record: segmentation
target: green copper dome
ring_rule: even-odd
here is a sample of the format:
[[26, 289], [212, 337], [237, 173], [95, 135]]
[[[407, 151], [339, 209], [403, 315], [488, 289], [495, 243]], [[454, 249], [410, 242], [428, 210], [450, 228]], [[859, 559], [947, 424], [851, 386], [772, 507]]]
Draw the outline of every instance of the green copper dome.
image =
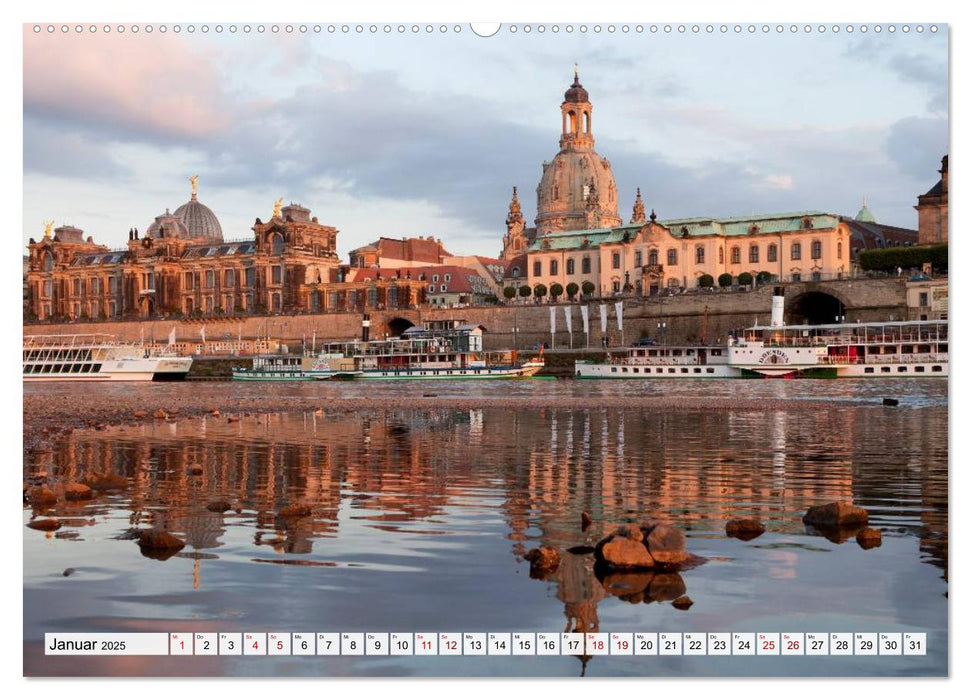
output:
[[863, 201], [863, 206], [855, 217], [856, 221], [871, 222], [876, 222], [875, 218], [871, 211], [870, 211], [867, 206], [865, 198]]

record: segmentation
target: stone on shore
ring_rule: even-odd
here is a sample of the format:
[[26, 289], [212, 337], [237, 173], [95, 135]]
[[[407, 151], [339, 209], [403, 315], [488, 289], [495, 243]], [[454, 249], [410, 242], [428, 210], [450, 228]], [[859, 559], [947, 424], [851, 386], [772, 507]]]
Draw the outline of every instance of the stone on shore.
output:
[[73, 501], [92, 499], [94, 495], [92, 489], [88, 486], [82, 483], [71, 482], [64, 485], [64, 493], [66, 500]]
[[617, 569], [651, 569], [654, 565], [654, 561], [643, 541], [643, 533], [635, 526], [626, 525], [617, 528], [597, 544], [595, 551], [596, 558], [608, 564]]
[[680, 610], [687, 610], [694, 604], [691, 598], [685, 595], [683, 595], [672, 601], [672, 606]]
[[312, 510], [310, 506], [305, 504], [294, 504], [283, 508], [279, 511], [278, 516], [283, 518], [296, 517], [307, 517], [312, 514]]
[[765, 527], [760, 521], [753, 519], [734, 519], [726, 522], [726, 534], [731, 537], [745, 541], [748, 541], [757, 538], [765, 532]]
[[144, 410], [136, 410], [132, 412], [132, 417], [137, 420], [142, 420], [148, 417], [148, 412]]
[[27, 524], [29, 528], [42, 531], [49, 532], [58, 530], [62, 525], [58, 520], [49, 518], [40, 519], [31, 521]]
[[845, 501], [840, 501], [818, 506], [811, 506], [803, 518], [803, 522], [812, 525], [820, 525], [826, 527], [843, 527], [857, 525], [866, 525], [868, 521], [868, 514], [866, 510]]
[[234, 416], [232, 415], [227, 417], [227, 423], [232, 423], [237, 422], [240, 420], [239, 416]]
[[530, 562], [530, 576], [534, 578], [541, 577], [546, 574], [556, 571], [559, 566], [561, 558], [559, 550], [555, 547], [547, 545], [540, 546], [542, 547], [532, 549], [524, 555], [524, 559]]
[[857, 542], [862, 549], [869, 549], [881, 546], [882, 542], [882, 535], [881, 531], [874, 528], [867, 527], [859, 531], [856, 536]]
[[27, 494], [27, 498], [31, 505], [37, 506], [40, 505], [50, 505], [56, 503], [58, 499], [54, 491], [45, 485], [37, 485], [28, 489]]
[[214, 417], [218, 417], [220, 416], [220, 412], [218, 409], [212, 408], [209, 411], [210, 415]]

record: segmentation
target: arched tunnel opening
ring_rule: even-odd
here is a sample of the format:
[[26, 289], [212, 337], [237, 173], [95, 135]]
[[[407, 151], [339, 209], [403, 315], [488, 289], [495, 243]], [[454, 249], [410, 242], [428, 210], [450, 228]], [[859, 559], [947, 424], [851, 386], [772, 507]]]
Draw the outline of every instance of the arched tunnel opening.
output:
[[843, 322], [846, 310], [841, 300], [830, 294], [822, 292], [807, 292], [796, 297], [787, 304], [786, 322], [791, 325], [805, 324], [816, 325]]
[[397, 317], [388, 322], [389, 334], [393, 337], [398, 337], [408, 329], [415, 325], [414, 323], [405, 318]]

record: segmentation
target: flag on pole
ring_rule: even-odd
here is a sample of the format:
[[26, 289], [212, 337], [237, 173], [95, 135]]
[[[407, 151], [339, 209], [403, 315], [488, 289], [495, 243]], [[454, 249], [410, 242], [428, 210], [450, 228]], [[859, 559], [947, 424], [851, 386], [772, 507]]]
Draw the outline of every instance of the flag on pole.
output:
[[600, 303], [600, 313], [601, 331], [602, 335], [606, 335], [607, 329], [607, 305], [604, 303]]
[[173, 326], [172, 330], [168, 336], [168, 345], [171, 346], [175, 344], [176, 340], [176, 327]]
[[617, 316], [617, 322], [618, 330], [623, 331], [623, 301], [619, 301], [615, 303], [615, 307]]
[[555, 337], [556, 331], [556, 321], [555, 306], [549, 306], [550, 324], [550, 329], [551, 335]]
[[573, 330], [572, 327], [572, 306], [568, 305], [563, 306], [565, 318], [567, 331], [572, 335]]
[[582, 323], [583, 330], [584, 334], [589, 334], [589, 308], [586, 306], [581, 306], [580, 308]]

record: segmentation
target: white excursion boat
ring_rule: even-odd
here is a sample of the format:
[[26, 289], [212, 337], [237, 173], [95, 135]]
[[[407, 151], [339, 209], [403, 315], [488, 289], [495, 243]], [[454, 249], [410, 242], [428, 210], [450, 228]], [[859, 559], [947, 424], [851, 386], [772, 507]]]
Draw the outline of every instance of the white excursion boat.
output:
[[948, 320], [878, 322], [810, 325], [783, 325], [783, 296], [773, 296], [772, 323], [747, 328], [740, 337], [723, 346], [693, 345], [632, 347], [622, 356], [611, 357], [606, 363], [575, 362], [575, 376], [579, 378], [739, 378], [776, 377], [857, 378], [884, 377], [948, 377]]
[[263, 356], [254, 358], [253, 369], [233, 368], [233, 379], [255, 381], [280, 380], [289, 381], [347, 379], [501, 379], [530, 377], [546, 366], [542, 358], [520, 363], [514, 351], [484, 353], [482, 339], [484, 327], [455, 321], [438, 321], [407, 329], [399, 338], [324, 343], [320, 353], [303, 356], [289, 355]]
[[[365, 340], [346, 343], [332, 343], [324, 346], [324, 354], [352, 361], [356, 377], [363, 379], [414, 379], [421, 380], [444, 379], [494, 379], [523, 378], [535, 375], [546, 365], [542, 358], [519, 363], [516, 351], [483, 352], [483, 326], [456, 321], [437, 321], [409, 328], [398, 338], [373, 341]], [[318, 378], [329, 378], [322, 374]]]
[[183, 379], [188, 373], [193, 361], [191, 357], [152, 354], [140, 345], [115, 342], [111, 336], [102, 334], [79, 334], [75, 335], [39, 335], [23, 336], [23, 380], [31, 382], [46, 381], [158, 381]]

